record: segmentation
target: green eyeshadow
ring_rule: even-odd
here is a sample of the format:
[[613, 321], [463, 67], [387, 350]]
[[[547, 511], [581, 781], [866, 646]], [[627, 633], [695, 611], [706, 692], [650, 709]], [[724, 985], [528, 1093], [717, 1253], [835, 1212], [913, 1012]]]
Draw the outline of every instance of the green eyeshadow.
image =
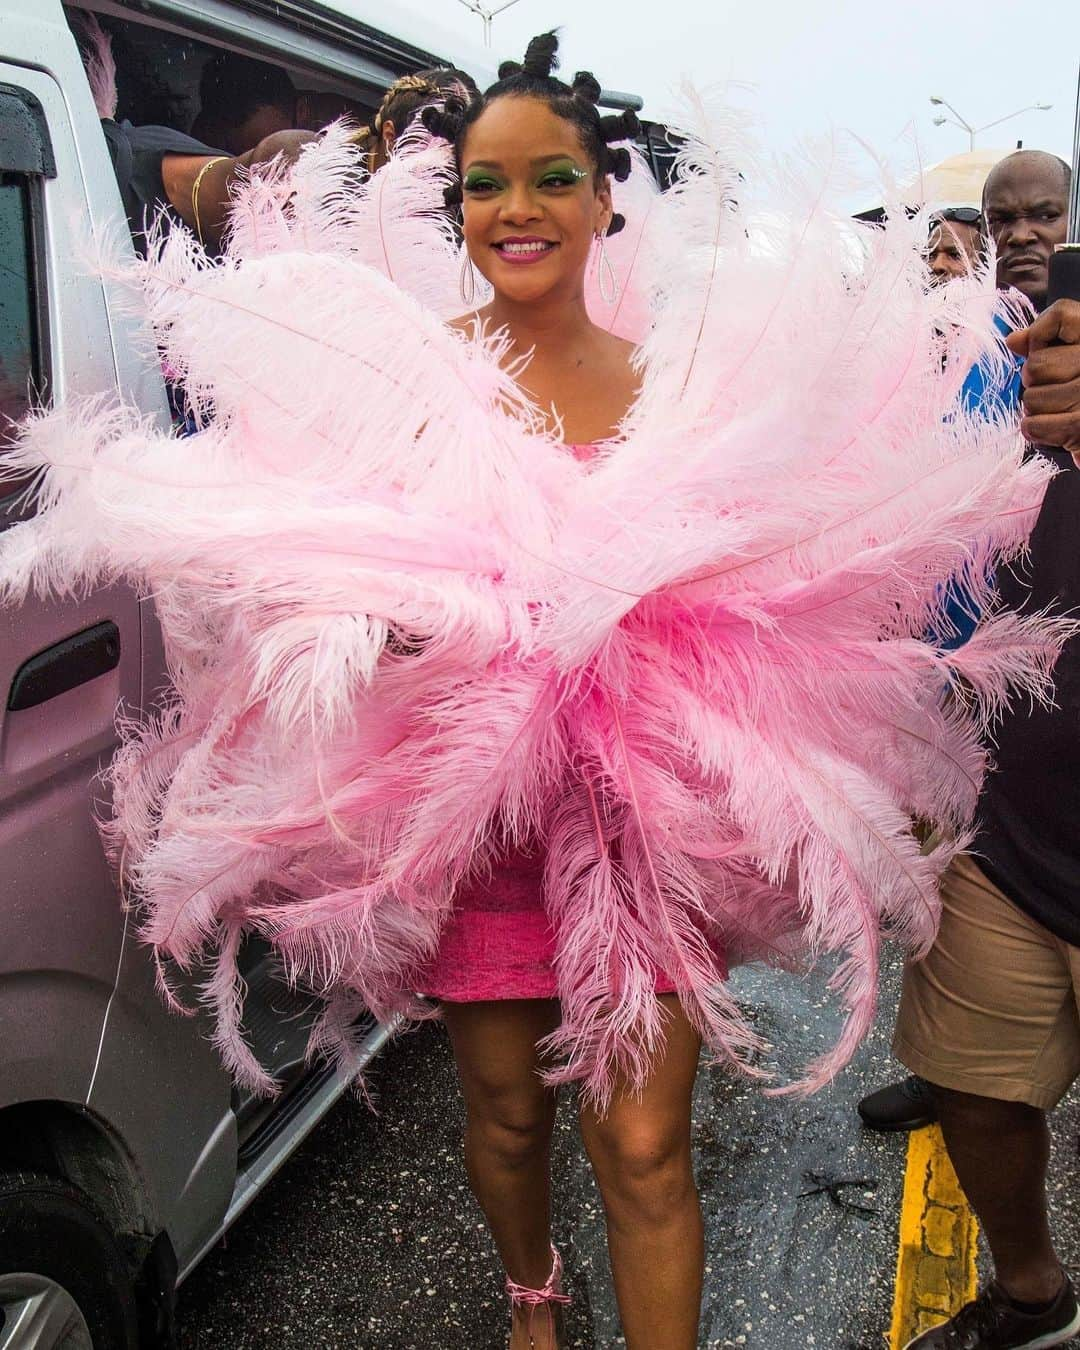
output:
[[467, 173], [464, 179], [463, 187], [468, 190], [474, 190], [480, 187], [488, 186], [499, 187], [503, 186], [501, 180], [487, 170], [475, 170]]
[[575, 182], [580, 182], [588, 177], [588, 172], [569, 159], [562, 162], [556, 162], [546, 166], [538, 181], [542, 181], [552, 176], [560, 176], [568, 178]]

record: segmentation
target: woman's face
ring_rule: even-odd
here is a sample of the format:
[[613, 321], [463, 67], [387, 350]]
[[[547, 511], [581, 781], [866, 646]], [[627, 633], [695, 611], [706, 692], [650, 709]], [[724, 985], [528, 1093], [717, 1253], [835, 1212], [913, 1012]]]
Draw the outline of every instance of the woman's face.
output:
[[607, 230], [612, 214], [610, 186], [606, 180], [597, 186], [595, 167], [584, 152], [575, 125], [555, 114], [544, 100], [526, 96], [505, 96], [494, 101], [468, 129], [461, 154], [465, 242], [475, 266], [492, 284], [498, 296], [520, 303], [560, 294], [570, 299], [581, 292], [593, 237]]

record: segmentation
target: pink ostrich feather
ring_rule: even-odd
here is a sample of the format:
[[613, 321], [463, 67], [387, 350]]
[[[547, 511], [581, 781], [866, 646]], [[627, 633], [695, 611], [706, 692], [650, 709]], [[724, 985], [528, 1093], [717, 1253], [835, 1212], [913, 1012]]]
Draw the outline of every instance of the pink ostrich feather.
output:
[[[420, 1011], [413, 993], [463, 885], [487, 874], [507, 847], [541, 844], [563, 1019], [548, 1041], [553, 1082], [576, 1079], [600, 1109], [619, 1083], [641, 1087], [665, 1033], [655, 974], [665, 973], [714, 1056], [760, 1077], [760, 1042], [723, 983], [730, 961], [833, 959], [832, 987], [849, 1012], [841, 1041], [784, 1090], [810, 1091], [842, 1067], [873, 1018], [881, 940], [922, 952], [935, 936], [939, 874], [965, 840], [988, 759], [983, 738], [1010, 697], [1050, 698], [1053, 657], [1073, 626], [1059, 617], [998, 612], [990, 576], [996, 563], [1022, 555], [1051, 467], [1025, 453], [1013, 421], [975, 419], [955, 409], [962, 366], [999, 360], [991, 278], [926, 293], [920, 216], [869, 232], [843, 218], [841, 152], [764, 164], [729, 114], [692, 103], [675, 187], [659, 195], [636, 169], [615, 195], [629, 225], [610, 245], [624, 288], [606, 312], [589, 280], [595, 321], [635, 341], [642, 390], [618, 437], [584, 464], [555, 441], [513, 381], [504, 335], [453, 331], [459, 253], [441, 207], [450, 155], [419, 131], [379, 174], [363, 176], [345, 127], [239, 187], [225, 257], [211, 260], [185, 230], [172, 230], [133, 273], [161, 350], [207, 425], [182, 445], [122, 409], [73, 404], [32, 418], [7, 456], [6, 473], [33, 477], [38, 515], [0, 534], [0, 600], [128, 578], [156, 602], [174, 684], [160, 710], [123, 727], [106, 840], [159, 961], [211, 969], [205, 991], [226, 1063], [246, 1083], [272, 1088], [242, 1039], [236, 945], [247, 928], [271, 937], [295, 981], [329, 999], [312, 1047], [341, 1046], [361, 1002], [383, 1016]], [[961, 574], [986, 617], [965, 647], [942, 653], [922, 635], [941, 620], [942, 584]], [[949, 841], [924, 854], [912, 833], [917, 817]]]
[[88, 11], [77, 11], [77, 26], [85, 38], [86, 50], [84, 64], [98, 116], [103, 119], [115, 119], [118, 100], [116, 78], [117, 72], [111, 39], [102, 27], [96, 15]]

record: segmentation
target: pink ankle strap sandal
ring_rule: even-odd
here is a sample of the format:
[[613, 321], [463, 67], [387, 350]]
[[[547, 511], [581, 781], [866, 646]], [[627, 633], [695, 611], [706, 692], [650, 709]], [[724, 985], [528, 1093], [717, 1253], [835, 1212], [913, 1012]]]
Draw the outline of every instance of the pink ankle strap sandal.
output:
[[556, 1248], [551, 1246], [552, 1268], [547, 1281], [541, 1289], [532, 1289], [516, 1283], [507, 1276], [505, 1286], [512, 1308], [525, 1307], [529, 1309], [528, 1329], [531, 1343], [535, 1316], [538, 1308], [543, 1308], [547, 1318], [549, 1329], [554, 1340], [555, 1324], [553, 1305], [565, 1306], [571, 1303], [571, 1298], [562, 1292], [561, 1285], [563, 1269], [561, 1257]]

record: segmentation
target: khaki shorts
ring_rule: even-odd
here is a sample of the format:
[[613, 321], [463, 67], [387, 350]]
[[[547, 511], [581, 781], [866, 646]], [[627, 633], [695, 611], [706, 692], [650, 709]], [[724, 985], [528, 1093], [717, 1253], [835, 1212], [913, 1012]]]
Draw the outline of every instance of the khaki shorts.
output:
[[1008, 901], [966, 854], [955, 860], [942, 881], [942, 924], [935, 945], [924, 959], [906, 968], [893, 1052], [910, 1069], [934, 1084], [972, 1094], [1028, 1104], [1045, 1110], [1055, 1106], [1080, 1074], [1080, 949], [1059, 939]]

